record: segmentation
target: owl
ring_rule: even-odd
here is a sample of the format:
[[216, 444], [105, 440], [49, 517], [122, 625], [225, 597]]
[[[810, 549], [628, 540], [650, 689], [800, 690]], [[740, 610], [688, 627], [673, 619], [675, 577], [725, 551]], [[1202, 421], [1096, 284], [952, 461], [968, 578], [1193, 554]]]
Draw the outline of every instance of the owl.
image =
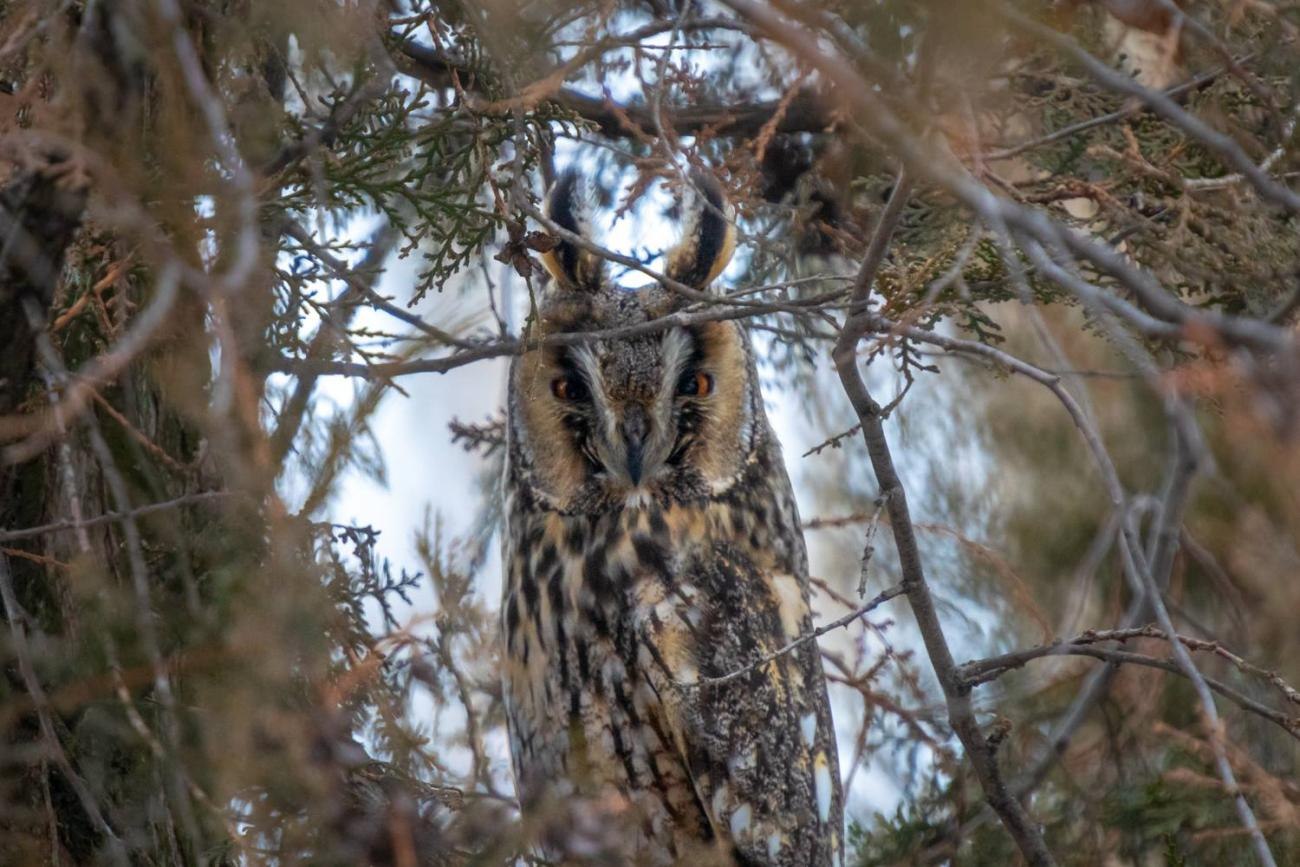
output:
[[[812, 629], [806, 549], [781, 450], [765, 415], [752, 345], [742, 324], [731, 319], [665, 327], [662, 319], [693, 302], [657, 284], [633, 291], [611, 284], [597, 254], [563, 238], [543, 259], [554, 280], [539, 300], [533, 335], [548, 339], [515, 359], [509, 375], [504, 527], [503, 694], [515, 775], [524, 815], [577, 833], [584, 821], [605, 831], [614, 851], [589, 846], [584, 860], [615, 864], [840, 865], [842, 856], [842, 806], [836, 745], [824, 676], [815, 640], [782, 655], [776, 652]], [[695, 205], [679, 244], [667, 255], [666, 276], [703, 291], [725, 267], [734, 249], [734, 231], [723, 190], [712, 177], [697, 172]], [[584, 197], [572, 172], [557, 180], [545, 206], [552, 222], [585, 238]], [[582, 844], [554, 842], [553, 858], [584, 861]]]

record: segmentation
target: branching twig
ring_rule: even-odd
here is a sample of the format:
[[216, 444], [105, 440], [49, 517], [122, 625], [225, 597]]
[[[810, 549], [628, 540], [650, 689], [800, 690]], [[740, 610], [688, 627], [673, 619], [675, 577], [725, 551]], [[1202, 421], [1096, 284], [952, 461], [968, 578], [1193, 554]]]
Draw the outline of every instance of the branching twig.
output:
[[1139, 100], [1151, 110], [1214, 152], [1249, 181], [1263, 198], [1293, 213], [1300, 212], [1300, 195], [1273, 180], [1245, 152], [1231, 137], [1210, 127], [1203, 121], [1185, 110], [1166, 94], [1146, 87], [1130, 76], [1106, 64], [1088, 52], [1074, 40], [1023, 15], [1007, 5], [997, 4], [998, 12], [1015, 27], [1035, 39], [1053, 46], [1083, 66], [1093, 78], [1111, 90]]
[[843, 386], [858, 417], [879, 490], [887, 505], [906, 592], [931, 662], [945, 696], [949, 720], [962, 745], [989, 802], [1027, 860], [1038, 867], [1055, 863], [1038, 829], [1022, 805], [1008, 791], [997, 762], [996, 754], [978, 725], [967, 688], [956, 675], [955, 664], [926, 579], [904, 489], [896, 471], [883, 427], [883, 409], [871, 396], [857, 365], [857, 345], [870, 324], [869, 293], [911, 188], [910, 176], [903, 170], [874, 233], [855, 284], [851, 310], [832, 355]]
[[0, 530], [0, 544], [68, 530], [82, 529], [144, 516], [153, 513], [192, 504], [232, 497], [235, 493], [228, 491], [207, 491], [185, 495], [169, 500], [138, 507], [125, 511], [115, 511], [77, 521], [73, 520], [56, 522], [33, 527], [10, 530]]
[[[1066, 139], [1091, 129], [1128, 119], [1150, 109], [1145, 103], [1136, 103], [1115, 111], [1072, 124], [1021, 144], [985, 153], [981, 156], [984, 161], [996, 161], [1008, 159], [1034, 149]], [[1227, 66], [1217, 70], [1195, 76], [1162, 92], [1168, 99], [1176, 99], [1190, 92], [1207, 87], [1228, 71]], [[1237, 59], [1239, 63], [1247, 62], [1255, 56], [1252, 52]]]
[[[958, 667], [959, 676], [971, 687], [987, 683], [1034, 660], [1061, 655], [1086, 656], [1117, 664], [1135, 664], [1156, 668], [1186, 677], [1187, 673], [1175, 661], [1127, 651], [1095, 647], [1104, 642], [1124, 642], [1137, 638], [1155, 638], [1168, 641], [1167, 633], [1153, 625], [1124, 629], [1090, 630], [1072, 639], [1056, 641], [1034, 647], [964, 663]], [[1277, 724], [1293, 736], [1300, 738], [1300, 717], [1289, 716], [1268, 707], [1220, 681], [1202, 675], [1210, 688], [1247, 710]], [[1214, 653], [1228, 660], [1242, 670], [1268, 680], [1293, 702], [1300, 703], [1295, 690], [1274, 673], [1259, 669], [1220, 647], [1217, 643], [1178, 635], [1178, 643], [1189, 649]]]
[[581, 345], [599, 340], [625, 339], [708, 322], [736, 320], [773, 313], [810, 312], [819, 309], [826, 299], [814, 298], [780, 304], [756, 303], [739, 307], [725, 297], [704, 295], [704, 306], [684, 309], [641, 323], [594, 331], [557, 333], [526, 339], [509, 338], [481, 343], [451, 355], [438, 358], [368, 364], [367, 363], [281, 357], [270, 362], [274, 370], [293, 374], [342, 375], [371, 380], [379, 380], [421, 373], [442, 373], [486, 359], [513, 356], [541, 347]]
[[[88, 403], [94, 387], [118, 374], [140, 355], [167, 321], [179, 295], [180, 273], [177, 263], [167, 263], [163, 268], [157, 279], [153, 298], [146, 309], [137, 316], [131, 327], [113, 347], [95, 357], [76, 372], [69, 375], [61, 396], [65, 423], [71, 424], [80, 414]], [[57, 435], [58, 429], [50, 412], [41, 412], [26, 416], [0, 417], [0, 437], [26, 436], [0, 451], [0, 464], [22, 463], [43, 451]]]
[[906, 592], [904, 586], [897, 585], [882, 592], [854, 611], [816, 629], [800, 636], [781, 648], [768, 654], [743, 668], [719, 676], [702, 678], [692, 682], [678, 683], [685, 688], [705, 688], [719, 686], [735, 680], [806, 644], [833, 630], [846, 626], [864, 616], [885, 602]]

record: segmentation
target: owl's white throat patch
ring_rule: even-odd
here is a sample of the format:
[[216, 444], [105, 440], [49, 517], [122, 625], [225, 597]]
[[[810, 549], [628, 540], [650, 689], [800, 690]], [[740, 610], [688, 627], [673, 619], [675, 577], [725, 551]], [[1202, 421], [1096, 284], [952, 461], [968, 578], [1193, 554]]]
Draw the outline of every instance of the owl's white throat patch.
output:
[[631, 490], [627, 495], [624, 501], [624, 508], [630, 510], [646, 508], [654, 501], [647, 487], [640, 486]]

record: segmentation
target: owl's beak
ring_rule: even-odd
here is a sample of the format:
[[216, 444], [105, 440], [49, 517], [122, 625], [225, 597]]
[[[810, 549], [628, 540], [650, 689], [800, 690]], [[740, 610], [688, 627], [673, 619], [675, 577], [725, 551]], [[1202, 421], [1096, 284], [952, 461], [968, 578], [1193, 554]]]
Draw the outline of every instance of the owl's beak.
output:
[[648, 420], [642, 407], [634, 405], [628, 407], [621, 427], [625, 446], [627, 473], [634, 487], [639, 485], [642, 476], [645, 440], [648, 432]]

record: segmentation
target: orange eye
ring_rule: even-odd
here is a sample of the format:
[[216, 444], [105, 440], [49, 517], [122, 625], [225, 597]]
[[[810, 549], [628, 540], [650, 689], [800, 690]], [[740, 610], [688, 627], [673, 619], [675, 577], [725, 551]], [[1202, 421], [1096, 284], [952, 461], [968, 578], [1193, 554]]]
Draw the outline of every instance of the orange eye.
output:
[[570, 375], [558, 377], [552, 381], [551, 386], [552, 393], [558, 400], [571, 402], [584, 399], [587, 395], [587, 389], [579, 377]]
[[713, 392], [714, 380], [711, 374], [701, 371], [697, 371], [684, 377], [681, 381], [678, 388], [678, 394], [683, 396], [706, 397]]

